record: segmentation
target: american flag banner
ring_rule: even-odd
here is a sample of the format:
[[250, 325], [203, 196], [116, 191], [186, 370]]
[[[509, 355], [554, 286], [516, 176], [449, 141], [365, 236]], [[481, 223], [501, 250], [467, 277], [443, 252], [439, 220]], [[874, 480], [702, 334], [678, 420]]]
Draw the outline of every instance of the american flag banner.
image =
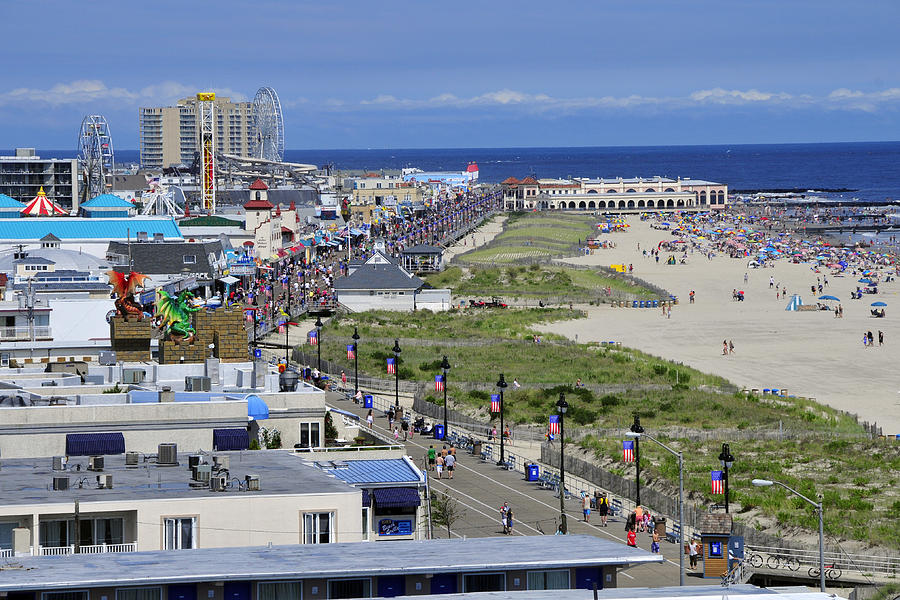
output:
[[723, 471], [719, 470], [712, 470], [711, 473], [711, 494], [724, 494], [724, 476]]
[[500, 398], [499, 394], [491, 394], [491, 404], [490, 413], [498, 413], [501, 411], [501, 407]]
[[623, 440], [623, 458], [624, 462], [635, 462], [635, 454], [634, 450], [635, 444], [633, 440]]
[[388, 358], [386, 359], [387, 365], [387, 373], [390, 374], [396, 374], [396, 366], [395, 359], [393, 358]]
[[356, 352], [355, 345], [353, 344], [349, 344], [346, 346], [347, 350], [347, 356], [348, 360], [354, 360], [356, 356]]
[[442, 391], [445, 389], [445, 385], [444, 380], [442, 375], [436, 375], [435, 378], [435, 391]]
[[318, 345], [318, 332], [314, 330], [309, 332], [308, 337], [309, 335], [309, 344], [312, 345]]
[[559, 415], [550, 415], [549, 418], [549, 425], [548, 430], [550, 434], [560, 434], [560, 419]]

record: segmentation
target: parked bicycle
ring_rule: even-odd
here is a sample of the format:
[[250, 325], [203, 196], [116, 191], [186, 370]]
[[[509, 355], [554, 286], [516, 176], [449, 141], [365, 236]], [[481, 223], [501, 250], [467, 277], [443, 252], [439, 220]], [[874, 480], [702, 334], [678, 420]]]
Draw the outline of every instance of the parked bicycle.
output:
[[797, 571], [800, 567], [800, 561], [794, 557], [777, 555], [770, 555], [765, 563], [769, 569], [776, 569], [785, 568], [792, 571]]
[[[832, 579], [832, 580], [840, 578], [842, 574], [842, 570], [835, 565], [825, 565], [825, 575], [827, 579]], [[820, 569], [817, 565], [809, 569], [808, 573], [811, 578], [818, 579], [820, 576]]]

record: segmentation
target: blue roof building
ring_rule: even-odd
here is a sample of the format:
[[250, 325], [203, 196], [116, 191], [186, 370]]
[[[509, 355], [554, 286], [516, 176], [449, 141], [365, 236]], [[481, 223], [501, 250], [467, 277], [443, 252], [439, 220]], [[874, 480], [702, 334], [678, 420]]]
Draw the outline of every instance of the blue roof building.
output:
[[71, 218], [38, 218], [25, 219], [0, 219], [0, 243], [37, 242], [48, 234], [53, 234], [63, 243], [77, 241], [95, 241], [102, 242], [104, 251], [109, 240], [152, 240], [160, 234], [164, 240], [183, 240], [183, 236], [174, 219], [170, 217], [151, 217], [88, 219], [75, 217]]
[[95, 197], [81, 205], [81, 211], [83, 216], [87, 218], [126, 218], [136, 214], [136, 209], [132, 203], [112, 194], [102, 194]]
[[0, 194], [0, 218], [17, 218], [21, 217], [21, 211], [25, 208], [25, 204], [17, 201], [8, 195]]

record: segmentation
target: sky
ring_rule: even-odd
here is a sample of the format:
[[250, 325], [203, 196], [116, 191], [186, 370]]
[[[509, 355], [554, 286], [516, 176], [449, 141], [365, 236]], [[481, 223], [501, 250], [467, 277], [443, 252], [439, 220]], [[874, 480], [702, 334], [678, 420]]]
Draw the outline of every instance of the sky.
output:
[[0, 87], [0, 148], [27, 146], [49, 149], [74, 148], [83, 116], [100, 113], [108, 119], [116, 148], [137, 149], [138, 107], [171, 105], [179, 98], [210, 90], [247, 101], [263, 86], [272, 86], [282, 100], [286, 149], [661, 145], [868, 141], [900, 140], [900, 3], [895, 0], [715, 0], [645, 0], [434, 2], [429, 0], [308, 2], [291, 0], [141, 1], [1, 0], [0, 29], [4, 42]]

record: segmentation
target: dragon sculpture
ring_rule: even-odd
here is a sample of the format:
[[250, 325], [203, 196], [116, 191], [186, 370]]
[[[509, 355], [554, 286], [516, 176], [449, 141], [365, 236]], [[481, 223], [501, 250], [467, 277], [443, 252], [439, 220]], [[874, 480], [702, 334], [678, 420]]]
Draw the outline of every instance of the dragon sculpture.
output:
[[169, 295], [166, 291], [157, 289], [156, 312], [160, 320], [158, 328], [165, 331], [169, 338], [178, 345], [183, 342], [188, 343], [193, 342], [196, 333], [191, 321], [191, 313], [199, 311], [199, 307], [191, 306], [190, 301], [195, 297], [189, 290], [182, 291], [176, 296]]
[[144, 316], [143, 310], [140, 304], [134, 299], [134, 295], [138, 287], [143, 287], [145, 280], [151, 279], [149, 277], [140, 273], [132, 272], [127, 274], [111, 270], [106, 272], [109, 282], [117, 296], [114, 304], [117, 310], [126, 320], [130, 317], [137, 317], [137, 320], [142, 320]]

